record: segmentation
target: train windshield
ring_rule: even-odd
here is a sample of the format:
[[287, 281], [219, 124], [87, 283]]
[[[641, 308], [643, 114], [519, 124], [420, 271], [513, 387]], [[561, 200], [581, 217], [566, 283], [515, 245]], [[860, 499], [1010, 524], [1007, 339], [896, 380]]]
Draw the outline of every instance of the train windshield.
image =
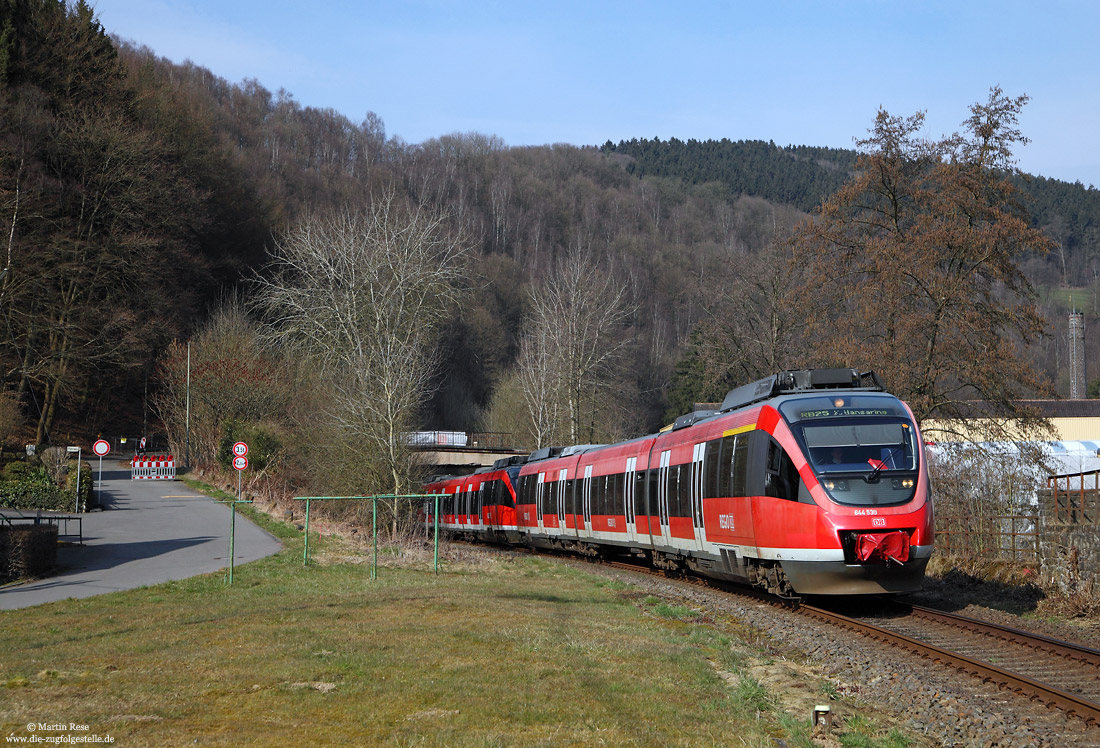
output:
[[907, 411], [900, 401], [891, 395], [867, 393], [826, 397], [821, 396], [793, 399], [780, 405], [779, 410], [787, 420], [826, 492], [835, 502], [852, 505], [892, 505], [910, 500], [914, 496], [921, 451], [915, 429]]
[[802, 430], [805, 443], [811, 463], [819, 473], [866, 471], [914, 471], [917, 467], [917, 452], [912, 428], [905, 422], [865, 421], [860, 420], [803, 425]]

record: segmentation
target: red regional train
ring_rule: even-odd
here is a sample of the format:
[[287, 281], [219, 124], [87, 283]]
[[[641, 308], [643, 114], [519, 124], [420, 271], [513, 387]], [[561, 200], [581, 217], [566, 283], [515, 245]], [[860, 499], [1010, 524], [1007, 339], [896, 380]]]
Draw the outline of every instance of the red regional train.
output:
[[[830, 595], [898, 593], [919, 589], [933, 546], [933, 518], [928, 475], [917, 425], [909, 406], [885, 391], [875, 373], [842, 368], [783, 372], [730, 391], [718, 410], [688, 413], [662, 432], [615, 444], [544, 448], [469, 475], [437, 479], [424, 486], [425, 493], [440, 494], [440, 527], [484, 540], [570, 550], [587, 555], [630, 555], [647, 557], [656, 568], [693, 571], [706, 576], [746, 583], [779, 595]], [[432, 506], [425, 517], [432, 523]]]

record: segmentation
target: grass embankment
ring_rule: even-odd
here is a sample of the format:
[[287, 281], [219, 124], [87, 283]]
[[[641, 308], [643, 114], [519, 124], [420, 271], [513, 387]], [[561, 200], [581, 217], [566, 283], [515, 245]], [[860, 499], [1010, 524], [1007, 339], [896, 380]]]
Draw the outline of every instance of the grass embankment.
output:
[[[349, 543], [327, 538], [318, 545], [318, 564], [307, 569], [301, 565], [301, 533], [267, 523], [287, 544], [283, 553], [238, 568], [234, 587], [224, 587], [222, 574], [0, 614], [0, 734], [28, 735], [27, 723], [77, 723], [124, 746], [208, 745], [581, 746], [601, 745], [770, 746], [812, 746], [808, 712], [791, 717], [748, 670], [765, 659], [758, 649], [700, 621], [693, 610], [643, 595], [623, 585], [551, 561], [500, 556], [460, 563], [449, 561], [438, 576], [419, 560], [414, 568], [384, 568], [373, 583]], [[852, 746], [907, 746], [896, 733], [875, 739], [875, 724], [852, 711], [852, 719], [830, 738]], [[828, 701], [826, 682], [815, 684], [818, 701]]]

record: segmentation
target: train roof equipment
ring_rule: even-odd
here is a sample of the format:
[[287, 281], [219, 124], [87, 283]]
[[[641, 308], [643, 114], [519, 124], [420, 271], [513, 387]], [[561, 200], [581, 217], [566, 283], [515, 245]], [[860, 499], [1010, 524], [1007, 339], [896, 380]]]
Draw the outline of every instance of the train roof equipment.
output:
[[559, 456], [564, 448], [557, 445], [557, 447], [544, 447], [531, 452], [526, 462], [533, 462], [548, 459]]
[[725, 412], [786, 394], [805, 393], [826, 390], [838, 390], [880, 392], [885, 389], [880, 379], [874, 371], [861, 372], [856, 369], [833, 368], [833, 369], [788, 370], [729, 391], [721, 404], [719, 412]]
[[604, 447], [609, 445], [603, 444], [585, 444], [581, 445], [574, 445], [563, 448], [561, 452], [560, 456], [564, 457], [582, 453]]
[[711, 409], [706, 409], [702, 410], [697, 410], [677, 417], [670, 430], [675, 431], [693, 425], [700, 421], [715, 415], [718, 411]]

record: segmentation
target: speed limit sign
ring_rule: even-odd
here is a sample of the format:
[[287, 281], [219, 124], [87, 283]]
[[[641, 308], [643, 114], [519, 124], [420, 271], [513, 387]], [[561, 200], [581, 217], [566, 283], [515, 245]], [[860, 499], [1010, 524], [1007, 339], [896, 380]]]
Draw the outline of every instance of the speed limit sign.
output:
[[248, 445], [243, 442], [237, 442], [233, 445], [232, 450], [234, 455], [239, 457], [243, 457], [247, 455], [248, 451]]
[[248, 461], [247, 457], [243, 456], [236, 456], [233, 460], [233, 466], [236, 470], [241, 471], [245, 470], [248, 466]]

